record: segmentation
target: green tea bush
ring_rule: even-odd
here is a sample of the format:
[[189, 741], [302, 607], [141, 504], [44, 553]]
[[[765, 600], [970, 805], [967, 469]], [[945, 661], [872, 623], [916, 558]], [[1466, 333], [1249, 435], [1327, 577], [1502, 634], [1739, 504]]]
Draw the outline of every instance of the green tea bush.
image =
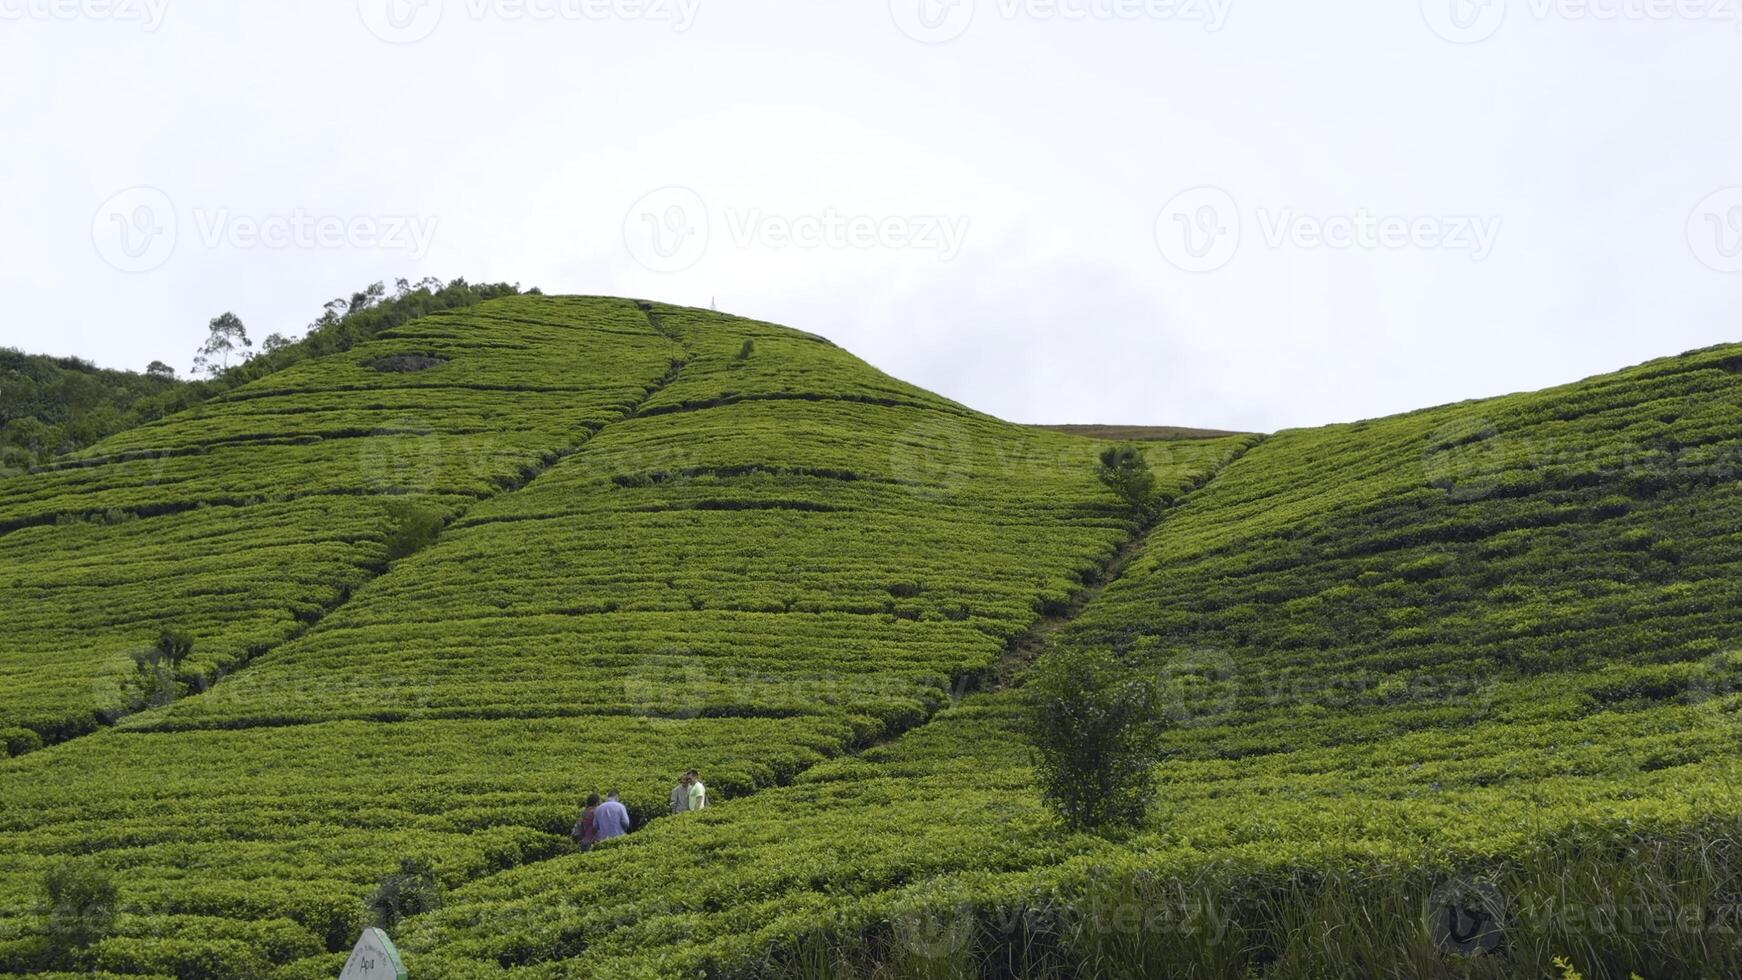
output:
[[1156, 479], [1140, 449], [1133, 446], [1121, 446], [1104, 449], [1100, 455], [1097, 475], [1101, 482], [1116, 494], [1144, 521], [1152, 520], [1159, 511], [1161, 503], [1157, 496]]
[[52, 867], [42, 875], [42, 890], [47, 902], [46, 934], [57, 957], [64, 958], [103, 939], [113, 929], [119, 901], [119, 890], [109, 873], [93, 864], [67, 861]]
[[406, 858], [401, 860], [397, 871], [382, 878], [367, 902], [373, 925], [383, 929], [393, 929], [405, 917], [430, 911], [440, 906], [442, 893], [441, 884], [432, 866], [426, 859]]
[[1070, 829], [1081, 830], [1140, 825], [1155, 795], [1154, 767], [1159, 758], [1159, 725], [1155, 686], [1129, 676], [1105, 651], [1094, 649], [1066, 649], [1049, 653], [1037, 664], [1024, 689], [1029, 705], [1027, 734], [1035, 756], [1035, 768], [1042, 795]]
[[392, 500], [385, 505], [386, 516], [391, 528], [385, 539], [388, 561], [399, 561], [425, 548], [438, 537], [448, 517], [448, 513], [443, 509], [414, 501]]

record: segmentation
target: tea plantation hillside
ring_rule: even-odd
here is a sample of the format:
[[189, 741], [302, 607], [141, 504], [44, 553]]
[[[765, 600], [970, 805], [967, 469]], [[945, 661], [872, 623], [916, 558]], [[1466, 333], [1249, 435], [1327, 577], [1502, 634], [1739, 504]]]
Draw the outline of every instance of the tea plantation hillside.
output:
[[[182, 630], [194, 641], [191, 655], [178, 666], [183, 680], [198, 686], [300, 632], [381, 571], [396, 552], [415, 545], [415, 530], [523, 482], [599, 429], [630, 412], [658, 385], [682, 353], [628, 303], [503, 299], [490, 307], [432, 316], [343, 354], [297, 365], [195, 410], [119, 434], [78, 456], [0, 483], [0, 593], [9, 627], [0, 638], [0, 729], [14, 750], [77, 735], [141, 705], [132, 652], [155, 641], [161, 630]], [[436, 366], [424, 371], [397, 371], [409, 354]]]
[[[890, 744], [806, 770], [795, 782], [686, 820], [665, 822], [600, 853], [560, 858], [475, 882], [401, 933], [421, 976], [463, 978], [512, 968], [515, 976], [795, 976], [1448, 977], [1560, 976], [1559, 956], [1590, 977], [1722, 977], [1742, 973], [1738, 829], [1742, 819], [1738, 608], [1742, 583], [1742, 347], [1672, 358], [1571, 386], [1351, 425], [1280, 433], [1249, 451], [1164, 516], [1141, 557], [1064, 631], [1059, 643], [1110, 647], [1161, 688], [1170, 752], [1147, 827], [1125, 839], [1063, 834], [1040, 806], [1019, 733], [1020, 690], [975, 695]], [[1451, 900], [1493, 909], [1505, 937], [1498, 953], [1466, 958], [1436, 945], [1432, 922]]]
[[[0, 761], [0, 975], [331, 979], [360, 929], [381, 915], [394, 872], [429, 868], [442, 903], [392, 925], [416, 980], [480, 977], [1559, 977], [1558, 956], [1589, 978], [1742, 975], [1742, 624], [1742, 346], [1698, 352], [1555, 389], [1318, 429], [1142, 443], [1167, 509], [1147, 528], [1094, 475], [1102, 440], [998, 421], [883, 375], [818, 337], [730, 316], [620, 299], [505, 297], [393, 328], [351, 351], [307, 360], [0, 486], [0, 599], [14, 628], [0, 642], [0, 724], [14, 758]], [[1040, 804], [1022, 734], [1024, 664], [1047, 647], [1112, 649], [1133, 678], [1156, 685], [1168, 753], [1146, 825], [1106, 836], [1064, 833]], [[644, 827], [584, 855], [564, 837], [585, 793], [618, 788]], [[44, 883], [68, 872], [113, 882], [116, 914], [87, 921], [48, 901]], [[1473, 958], [1446, 952], [1442, 911], [1474, 903], [1497, 922], [1495, 953]], [[701, 814], [661, 817], [670, 782], [690, 766], [702, 770], [715, 804]]]
[[[586, 791], [619, 787], [639, 819], [659, 814], [676, 773], [701, 768], [720, 810], [925, 724], [960, 684], [994, 672], [1040, 619], [1067, 611], [1139, 530], [1120, 502], [1094, 478], [1098, 442], [1002, 423], [882, 375], [820, 338], [737, 318], [621, 300], [510, 297], [387, 331], [371, 344], [274, 373], [201, 410], [113, 437], [83, 457], [0, 485], [1, 547], [16, 547], [7, 603], [34, 618], [0, 663], [35, 686], [8, 687], [8, 723], [64, 742], [0, 763], [0, 971], [66, 970], [189, 977], [335, 976], [381, 880], [408, 858], [428, 862], [446, 890], [572, 850], [565, 836]], [[41, 882], [66, 865], [112, 874], [122, 908], [101, 940], [71, 951], [57, 948]], [[1155, 444], [1146, 450], [1166, 485], [1181, 495], [1250, 444], [1242, 439]], [[167, 628], [194, 639], [174, 684], [142, 675], [133, 659]]]

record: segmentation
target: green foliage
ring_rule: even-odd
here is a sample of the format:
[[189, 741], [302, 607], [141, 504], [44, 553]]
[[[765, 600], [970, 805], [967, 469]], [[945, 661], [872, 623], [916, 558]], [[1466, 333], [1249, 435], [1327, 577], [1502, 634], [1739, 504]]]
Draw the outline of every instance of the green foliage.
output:
[[89, 946], [105, 937], [113, 928], [119, 900], [119, 889], [108, 873], [93, 864], [68, 861], [52, 867], [42, 875], [42, 889], [47, 901], [46, 933], [55, 952], [63, 956], [75, 950]]
[[41, 735], [29, 729], [19, 728], [0, 728], [0, 750], [8, 756], [17, 756], [38, 750], [43, 746]]
[[175, 630], [164, 630], [159, 636], [154, 649], [160, 656], [161, 662], [172, 668], [179, 668], [191, 653], [193, 648], [193, 639], [186, 634]]
[[384, 541], [389, 561], [398, 561], [425, 548], [437, 538], [449, 515], [446, 510], [414, 500], [391, 500], [384, 507], [391, 529]]
[[1156, 493], [1156, 478], [1139, 447], [1128, 445], [1106, 448], [1100, 455], [1096, 473], [1101, 482], [1119, 496], [1137, 516], [1147, 522], [1158, 516], [1162, 504]]
[[130, 425], [140, 407], [161, 398], [178, 385], [171, 376], [105, 370], [79, 359], [27, 355], [12, 349], [0, 348], [0, 474], [37, 465], [57, 454], [73, 451]]
[[[1742, 495], [1732, 486], [1742, 448], [1734, 348], [1675, 359], [1559, 390], [1271, 437], [1169, 512], [1136, 562], [1059, 637], [1064, 648], [1118, 648], [1124, 662], [1159, 678], [1167, 762], [1156, 771], [1166, 808], [1119, 842], [1058, 833], [1020, 748], [1021, 706], [1005, 693], [971, 698], [889, 745], [807, 771], [796, 784], [716, 809], [707, 825], [657, 824], [621, 852], [547, 862], [459, 890], [441, 913], [408, 923], [425, 962], [460, 974], [493, 962], [549, 963], [548, 970], [785, 975], [821, 961], [884, 976], [925, 961], [936, 975], [1179, 976], [1499, 976], [1547, 974], [1552, 955], [1571, 955], [1601, 976], [1696, 977], [1742, 970], [1723, 912], [1740, 883], [1734, 841], [1742, 824], [1735, 622]], [[1432, 945], [1423, 910], [1432, 891], [1457, 871], [1496, 882], [1518, 912], [1505, 958], [1452, 961]], [[1684, 447], [1673, 457], [1621, 435], [1644, 416], [1676, 419], [1662, 438]], [[471, 923], [555, 906], [564, 910], [489, 934]], [[1049, 974], [1033, 956], [1062, 953], [1069, 965]], [[656, 950], [658, 936], [684, 935], [684, 953]], [[587, 912], [647, 900], [626, 917]], [[1678, 542], [1675, 563], [1652, 552], [1659, 541]], [[1434, 448], [1474, 431], [1460, 454]], [[729, 852], [730, 874], [711, 861]]]
[[[600, 299], [509, 297], [392, 326], [339, 353], [272, 369], [266, 354], [224, 376], [253, 378], [193, 411], [114, 435], [91, 451], [6, 480], [0, 500], [1, 727], [25, 726], [49, 742], [90, 729], [92, 713], [120, 698], [140, 638], [182, 628], [199, 637], [174, 672], [192, 694], [96, 733], [0, 763], [0, 971], [41, 969], [40, 877], [70, 853], [112, 869], [125, 914], [64, 968], [155, 976], [329, 977], [407, 855], [439, 870], [443, 905], [397, 923], [414, 976], [788, 976], [807, 963], [884, 975], [1460, 976], [1543, 975], [1558, 954], [1595, 976], [1733, 975], [1742, 969], [1733, 939], [1713, 929], [1603, 930], [1565, 911], [1646, 900], [1714, 910], [1736, 895], [1742, 778], [1738, 682], [1742, 428], [1735, 348], [1699, 353], [1555, 390], [1271, 437], [1145, 446], [1157, 500], [1177, 501], [1136, 558], [1052, 638], [1064, 662], [1105, 652], [1152, 690], [1147, 714], [1167, 756], [1152, 772], [1163, 808], [1109, 837], [1061, 829], [1022, 737], [1031, 717], [1021, 689], [954, 698], [952, 683], [1017, 658], [1041, 609], [1074, 609], [1133, 531], [1131, 504], [1095, 477], [1103, 443], [999, 423], [878, 373], [818, 338], [727, 316]], [[1435, 888], [1459, 874], [1497, 884], [1521, 911], [1504, 958], [1450, 961], [1432, 947], [1421, 910]], [[564, 836], [586, 792], [619, 784], [639, 826], [631, 839], [576, 856]], [[692, 820], [659, 817], [676, 773], [699, 767], [719, 805]], [[395, 565], [391, 538], [407, 505], [443, 514], [442, 534]], [[367, 291], [334, 304], [335, 318], [389, 302]], [[372, 365], [413, 356], [441, 362], [387, 373]]]
[[[73, 464], [18, 478], [0, 504], [0, 556], [20, 569], [4, 602], [23, 611], [0, 653], [27, 683], [0, 690], [0, 713], [62, 736], [88, 698], [114, 688], [113, 647], [170, 627], [197, 632], [199, 642], [176, 673], [190, 693], [96, 733], [10, 762], [0, 779], [0, 898], [45, 854], [83, 844], [129, 870], [122, 894], [139, 908], [137, 943], [109, 943], [105, 968], [174, 973], [207, 935], [220, 971], [248, 977], [232, 943], [275, 963], [296, 943], [237, 930], [242, 922], [292, 921], [301, 944], [342, 951], [368, 919], [368, 900], [406, 854], [429, 859], [450, 888], [561, 855], [582, 790], [619, 786], [638, 822], [663, 812], [676, 773], [699, 767], [721, 814], [843, 755], [923, 724], [948, 703], [954, 680], [988, 671], [1048, 604], [1067, 604], [1131, 533], [1128, 513], [1092, 476], [1098, 442], [1004, 424], [887, 377], [818, 338], [751, 321], [658, 307], [659, 326], [625, 300], [511, 297], [402, 325], [345, 353], [280, 369], [193, 412], [117, 435]], [[1246, 443], [1235, 439], [1157, 449], [1157, 481], [1183, 489]], [[425, 506], [446, 522], [413, 560], [392, 563], [394, 530]], [[111, 509], [141, 515], [120, 525], [50, 521]], [[425, 371], [377, 371], [383, 358], [440, 356]]]
[[253, 341], [248, 337], [244, 323], [233, 313], [227, 312], [212, 319], [208, 325], [208, 335], [198, 351], [194, 360], [194, 372], [216, 376], [228, 370], [233, 356], [240, 361], [246, 361], [251, 355], [244, 352], [253, 348]]
[[1159, 760], [1159, 728], [1154, 684], [1130, 677], [1104, 650], [1066, 648], [1045, 655], [1033, 671], [1024, 690], [1028, 700], [1027, 736], [1035, 754], [1034, 766], [1043, 797], [1071, 830], [1084, 830], [1140, 825], [1155, 795], [1154, 767]]
[[[498, 494], [627, 411], [668, 369], [671, 347], [628, 302], [534, 302], [577, 323], [539, 322], [539, 310], [517, 311], [510, 297], [500, 319], [459, 311], [426, 318], [342, 356], [288, 366], [200, 410], [117, 434], [92, 451], [12, 479], [0, 501], [0, 568], [0, 605], [8, 610], [8, 630], [0, 645], [9, 683], [0, 686], [0, 725], [31, 728], [52, 743], [147, 705], [175, 700], [179, 689], [160, 683], [142, 695], [131, 653], [164, 628], [197, 629], [202, 644], [173, 674], [182, 686], [200, 687], [318, 621], [392, 561], [472, 502]], [[444, 354], [442, 367], [410, 374], [377, 372], [367, 362], [409, 350]]]
[[135, 666], [134, 689], [126, 710], [134, 711], [149, 707], [158, 707], [171, 703], [184, 693], [185, 687], [178, 675], [183, 665], [192, 652], [194, 644], [192, 638], [178, 631], [167, 629], [161, 632], [154, 646], [133, 651], [131, 656]]
[[433, 866], [426, 860], [419, 858], [402, 858], [398, 870], [381, 878], [375, 890], [367, 900], [371, 924], [382, 929], [393, 929], [406, 917], [432, 911], [440, 906], [442, 898], [442, 886]]
[[202, 353], [210, 379], [179, 381], [172, 367], [158, 359], [142, 373], [102, 369], [77, 358], [51, 358], [0, 347], [0, 476], [48, 463], [54, 457], [76, 452], [114, 434], [198, 405], [306, 359], [344, 351], [424, 315], [472, 306], [490, 299], [517, 294], [518, 288], [509, 284], [471, 285], [461, 278], [447, 284], [428, 278], [416, 286], [401, 279], [390, 297], [379, 282], [345, 300], [335, 300], [298, 341], [277, 332], [268, 338], [259, 355], [226, 367], [225, 358], [247, 349], [240, 322], [229, 313], [208, 324], [208, 340], [230, 345]]

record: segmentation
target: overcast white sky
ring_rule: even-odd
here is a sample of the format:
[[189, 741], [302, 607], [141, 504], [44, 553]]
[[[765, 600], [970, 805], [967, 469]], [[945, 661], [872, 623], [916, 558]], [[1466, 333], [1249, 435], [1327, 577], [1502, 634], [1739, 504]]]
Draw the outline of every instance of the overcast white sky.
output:
[[0, 0], [0, 176], [8, 195], [0, 232], [1, 344], [137, 369], [159, 357], [185, 370], [211, 316], [233, 309], [257, 336], [302, 328], [327, 300], [377, 279], [436, 275], [708, 305], [825, 334], [891, 373], [1015, 421], [1181, 424], [1261, 429], [1347, 420], [1565, 381], [1742, 335], [1742, 14], [1734, 0], [939, 0]]

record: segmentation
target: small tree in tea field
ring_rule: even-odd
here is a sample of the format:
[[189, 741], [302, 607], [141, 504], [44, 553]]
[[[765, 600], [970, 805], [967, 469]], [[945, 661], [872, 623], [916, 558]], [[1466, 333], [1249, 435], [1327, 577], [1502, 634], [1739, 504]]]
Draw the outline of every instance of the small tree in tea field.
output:
[[1101, 482], [1120, 496], [1141, 519], [1147, 522], [1155, 519], [1160, 514], [1160, 500], [1156, 491], [1156, 478], [1149, 464], [1140, 451], [1131, 445], [1107, 448], [1101, 453], [1097, 474]]
[[1064, 648], [1041, 658], [1027, 684], [1027, 730], [1044, 799], [1072, 830], [1137, 826], [1142, 820], [1155, 793], [1154, 767], [1160, 756], [1157, 694], [1154, 685], [1129, 676], [1107, 651]]

